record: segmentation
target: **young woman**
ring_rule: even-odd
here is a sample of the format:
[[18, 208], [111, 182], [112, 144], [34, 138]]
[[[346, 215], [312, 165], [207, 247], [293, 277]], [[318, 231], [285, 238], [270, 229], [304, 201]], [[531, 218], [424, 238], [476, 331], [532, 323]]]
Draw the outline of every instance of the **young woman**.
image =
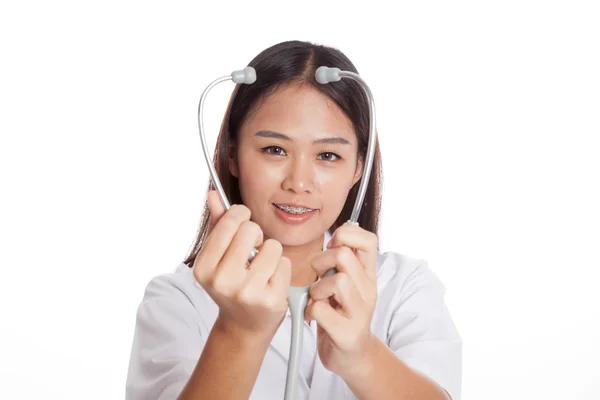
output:
[[[215, 190], [209, 190], [199, 235], [188, 257], [171, 273], [158, 276], [149, 282], [138, 310], [126, 388], [127, 399], [283, 399], [291, 334], [291, 319], [287, 303], [287, 287], [313, 284], [306, 312], [297, 399], [351, 399], [460, 400], [461, 387], [462, 342], [444, 302], [444, 286], [424, 261], [394, 252], [379, 253], [378, 236], [381, 182], [381, 159], [378, 145], [358, 226], [348, 224], [360, 183], [368, 144], [369, 112], [367, 99], [358, 83], [348, 79], [325, 85], [315, 82], [315, 69], [322, 65], [358, 72], [354, 66], [338, 49], [298, 41], [282, 42], [263, 51], [249, 64], [258, 72], [255, 84], [236, 86], [222, 125], [215, 154], [215, 167], [232, 206], [226, 213]], [[247, 260], [254, 246], [260, 251], [248, 266]], [[320, 278], [330, 267], [337, 267], [337, 274]]]

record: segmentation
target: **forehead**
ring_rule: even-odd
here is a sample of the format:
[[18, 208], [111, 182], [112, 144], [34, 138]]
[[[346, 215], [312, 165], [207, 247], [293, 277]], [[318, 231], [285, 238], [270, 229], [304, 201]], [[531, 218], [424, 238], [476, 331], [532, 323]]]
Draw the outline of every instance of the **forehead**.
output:
[[335, 102], [310, 85], [293, 84], [280, 87], [270, 95], [253, 110], [242, 127], [242, 134], [252, 134], [259, 130], [267, 129], [284, 133], [296, 140], [312, 140], [327, 136], [340, 136], [351, 142], [356, 142], [354, 130], [351, 121], [338, 106]]

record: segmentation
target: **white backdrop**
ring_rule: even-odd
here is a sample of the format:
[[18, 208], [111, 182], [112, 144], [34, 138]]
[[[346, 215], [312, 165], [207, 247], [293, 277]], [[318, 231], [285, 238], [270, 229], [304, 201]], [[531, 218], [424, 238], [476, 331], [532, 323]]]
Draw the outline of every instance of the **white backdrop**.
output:
[[[385, 178], [381, 248], [426, 259], [447, 286], [447, 301], [464, 341], [463, 398], [467, 400], [534, 399], [599, 399], [600, 391], [600, 293], [598, 285], [600, 262], [600, 144], [600, 13], [597, 1], [478, 1], [362, 2], [352, 6], [342, 1], [264, 2], [143, 2], [106, 0], [101, 2], [63, 1], [7, 1], [0, 6], [0, 172], [1, 176], [0, 239], [0, 397], [10, 399], [123, 399], [136, 310], [146, 284], [155, 275], [171, 271], [186, 256], [198, 229], [208, 176], [197, 130], [196, 111], [200, 93], [211, 80], [245, 66], [259, 51], [282, 40], [301, 39], [338, 47], [352, 59], [374, 92]], [[211, 148], [233, 84], [222, 84], [212, 92], [205, 114]]]

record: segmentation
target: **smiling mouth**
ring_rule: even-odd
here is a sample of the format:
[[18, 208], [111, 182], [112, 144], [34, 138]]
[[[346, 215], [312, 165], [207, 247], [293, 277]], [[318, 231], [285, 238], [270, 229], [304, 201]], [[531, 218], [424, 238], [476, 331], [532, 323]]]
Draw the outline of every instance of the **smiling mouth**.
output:
[[303, 207], [296, 207], [280, 204], [273, 203], [274, 206], [290, 214], [299, 215], [307, 213], [313, 211], [317, 210], [315, 209]]

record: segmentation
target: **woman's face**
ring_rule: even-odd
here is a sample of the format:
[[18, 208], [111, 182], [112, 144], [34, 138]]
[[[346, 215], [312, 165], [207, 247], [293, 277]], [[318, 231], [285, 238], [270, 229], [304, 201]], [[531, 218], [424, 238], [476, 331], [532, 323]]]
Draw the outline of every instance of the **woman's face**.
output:
[[[345, 203], [349, 191], [362, 175], [362, 163], [357, 161], [357, 140], [351, 122], [334, 102], [308, 85], [302, 86], [296, 84], [284, 86], [272, 94], [252, 112], [240, 129], [237, 147], [230, 155], [230, 172], [239, 179], [240, 190], [243, 203], [251, 210], [252, 220], [260, 225], [266, 238], [274, 238], [286, 246], [299, 246], [318, 240], [337, 219]], [[300, 215], [283, 211], [274, 204], [283, 205], [297, 204], [316, 210]]]

